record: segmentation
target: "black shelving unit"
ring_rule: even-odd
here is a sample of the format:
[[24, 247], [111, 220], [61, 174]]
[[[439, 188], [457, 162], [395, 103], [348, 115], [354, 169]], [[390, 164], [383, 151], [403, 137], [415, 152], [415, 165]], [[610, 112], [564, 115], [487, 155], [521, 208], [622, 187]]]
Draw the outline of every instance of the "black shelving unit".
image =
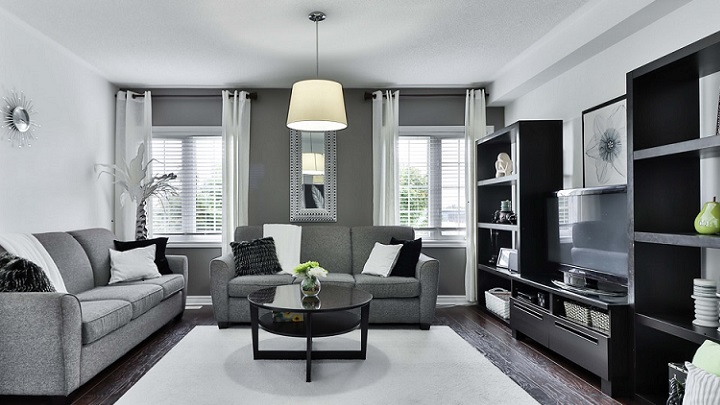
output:
[[[537, 120], [533, 121], [519, 121], [478, 140], [476, 148], [477, 158], [477, 183], [478, 191], [477, 214], [478, 289], [480, 305], [484, 307], [484, 291], [498, 286], [510, 290], [510, 273], [507, 269], [499, 268], [489, 261], [492, 255], [497, 255], [500, 248], [512, 248], [518, 251], [517, 262], [518, 270], [524, 274], [539, 274], [545, 271], [546, 238], [537, 236], [545, 234], [546, 219], [545, 200], [552, 191], [562, 188], [562, 120]], [[493, 215], [503, 200], [510, 200], [518, 219], [517, 224], [492, 224]], [[513, 172], [510, 176], [495, 177], [495, 163], [498, 153], [507, 153], [513, 161]], [[491, 247], [493, 233], [498, 243]]]
[[627, 74], [628, 140], [630, 155], [628, 166], [628, 210], [630, 218], [630, 269], [631, 277], [630, 286], [635, 322], [634, 357], [635, 391], [637, 396], [652, 403], [666, 403], [667, 385], [658, 383], [667, 379], [668, 362], [688, 361], [706, 338], [720, 343], [720, 335], [716, 329], [693, 326], [694, 304], [691, 298], [693, 279], [702, 277], [701, 256], [703, 249], [720, 249], [720, 237], [699, 235], [694, 232], [693, 221], [702, 205], [700, 198], [700, 159], [720, 156], [720, 137], [700, 133], [700, 78], [720, 71], [720, 33], [716, 33]]

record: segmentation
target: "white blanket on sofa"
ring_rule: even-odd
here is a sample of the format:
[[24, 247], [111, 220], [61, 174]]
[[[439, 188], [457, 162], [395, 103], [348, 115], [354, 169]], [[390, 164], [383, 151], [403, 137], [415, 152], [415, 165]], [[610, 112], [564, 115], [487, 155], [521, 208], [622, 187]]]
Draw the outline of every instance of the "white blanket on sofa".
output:
[[47, 276], [57, 292], [67, 293], [67, 290], [57, 265], [42, 244], [32, 234], [13, 233], [9, 234], [0, 234], [0, 244], [7, 252], [19, 257], [27, 259], [41, 267]]
[[302, 227], [288, 224], [265, 224], [263, 227], [263, 237], [273, 237], [275, 243], [278, 260], [282, 268], [284, 273], [292, 274], [292, 270], [300, 263], [301, 239], [302, 235]]

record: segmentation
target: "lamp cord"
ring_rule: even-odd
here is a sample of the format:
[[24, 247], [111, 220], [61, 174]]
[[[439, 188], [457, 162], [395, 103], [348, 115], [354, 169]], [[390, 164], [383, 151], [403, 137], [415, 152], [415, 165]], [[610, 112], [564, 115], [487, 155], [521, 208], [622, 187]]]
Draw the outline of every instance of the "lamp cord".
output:
[[316, 27], [316, 78], [319, 78], [319, 49], [318, 30], [318, 22], [316, 19], [315, 23]]

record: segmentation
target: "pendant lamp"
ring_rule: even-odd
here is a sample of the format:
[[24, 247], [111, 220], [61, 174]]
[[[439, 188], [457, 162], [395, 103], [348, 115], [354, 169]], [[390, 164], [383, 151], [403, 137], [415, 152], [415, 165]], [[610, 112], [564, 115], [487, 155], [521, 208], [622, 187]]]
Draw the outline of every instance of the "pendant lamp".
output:
[[[299, 81], [293, 84], [287, 120], [287, 128], [303, 131], [335, 131], [347, 128], [347, 121], [342, 86], [339, 82], [317, 79]], [[326, 16], [323, 12], [316, 11], [309, 14], [309, 19], [315, 23], [316, 27], [316, 77], [319, 77], [318, 25], [319, 22], [325, 20]]]

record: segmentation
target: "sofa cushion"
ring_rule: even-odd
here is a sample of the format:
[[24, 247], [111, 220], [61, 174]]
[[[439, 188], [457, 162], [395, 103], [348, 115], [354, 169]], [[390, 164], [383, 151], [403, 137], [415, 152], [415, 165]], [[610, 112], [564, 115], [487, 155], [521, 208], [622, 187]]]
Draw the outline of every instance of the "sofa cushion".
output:
[[372, 294], [374, 298], [411, 298], [419, 296], [421, 290], [419, 280], [413, 277], [381, 277], [370, 275], [360, 274], [354, 276], [356, 288], [363, 290]]
[[393, 237], [397, 239], [410, 240], [414, 239], [414, 231], [412, 227], [398, 226], [362, 226], [351, 228], [352, 252], [352, 270], [353, 274], [361, 274], [364, 266], [374, 246], [375, 242], [386, 243]]
[[125, 285], [146, 284], [160, 286], [163, 290], [163, 299], [165, 299], [177, 292], [182, 290], [186, 284], [183, 276], [179, 274], [171, 274], [169, 275], [164, 275], [158, 278], [137, 281], [127, 282], [115, 284], [115, 286]]
[[282, 285], [291, 284], [293, 279], [292, 275], [284, 274], [275, 274], [271, 275], [255, 275], [236, 277], [231, 280], [228, 285], [228, 295], [231, 297], [238, 297], [242, 298], [246, 297], [251, 293], [259, 289], [264, 288]]
[[131, 304], [129, 302], [120, 300], [104, 300], [100, 301], [81, 301], [82, 338], [81, 343], [85, 345], [93, 342], [118, 329], [131, 321], [133, 313]]
[[301, 263], [309, 261], [315, 261], [331, 273], [339, 273], [352, 274], [352, 261], [350, 243], [351, 243], [350, 228], [345, 226], [325, 225], [303, 225], [301, 247]]
[[114, 246], [115, 235], [107, 229], [99, 228], [94, 228], [68, 232], [79, 242], [85, 252], [91, 265], [94, 276], [94, 286], [103, 286], [107, 285], [110, 278], [110, 258], [108, 249]]
[[[342, 287], [346, 287], [350, 288], [355, 286], [355, 281], [354, 277], [350, 274], [336, 273], [328, 273], [326, 277], [319, 278], [321, 285], [321, 289], [323, 285], [334, 285]], [[301, 282], [302, 278], [296, 278], [292, 283], [298, 284]]]
[[135, 319], [152, 308], [163, 300], [163, 290], [160, 286], [147, 284], [137, 285], [115, 284], [117, 285], [99, 287], [77, 294], [77, 298], [82, 301], [121, 300], [129, 302], [132, 307], [132, 319]]
[[52, 232], [48, 233], [33, 234], [47, 251], [55, 263], [59, 270], [68, 293], [74, 294], [94, 288], [95, 284], [93, 271], [89, 260], [83, 248], [80, 244], [73, 236], [66, 232]]
[[30, 260], [16, 256], [10, 253], [0, 254], [0, 292], [55, 292], [56, 290], [42, 268]]

